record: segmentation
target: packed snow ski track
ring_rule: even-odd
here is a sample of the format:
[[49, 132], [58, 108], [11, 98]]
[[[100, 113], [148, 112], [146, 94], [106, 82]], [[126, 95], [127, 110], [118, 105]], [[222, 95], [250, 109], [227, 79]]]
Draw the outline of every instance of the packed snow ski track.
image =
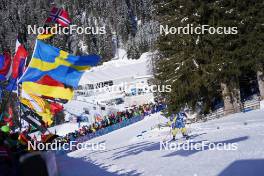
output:
[[[206, 147], [201, 150], [187, 150], [181, 149], [173, 150], [173, 148], [168, 150], [161, 148], [161, 142], [166, 138], [168, 139], [172, 136], [168, 135], [171, 129], [167, 128], [157, 128], [157, 124], [166, 122], [166, 119], [159, 114], [152, 115], [139, 122], [97, 138], [87, 141], [87, 143], [105, 143], [105, 150], [79, 150], [57, 157], [59, 173], [63, 176], [71, 175], [80, 176], [106, 176], [123, 175], [170, 176], [239, 176], [264, 176], [264, 170], [264, 110], [250, 111], [252, 112], [234, 114], [223, 118], [202, 123], [187, 125], [188, 130], [192, 137], [189, 143], [202, 145], [201, 144], [206, 141], [215, 145], [221, 144], [226, 145], [233, 145], [237, 146], [231, 150], [224, 150], [220, 147], [221, 150], [209, 150], [212, 148]], [[188, 141], [183, 141], [179, 133], [175, 144], [179, 143], [184, 144]]]

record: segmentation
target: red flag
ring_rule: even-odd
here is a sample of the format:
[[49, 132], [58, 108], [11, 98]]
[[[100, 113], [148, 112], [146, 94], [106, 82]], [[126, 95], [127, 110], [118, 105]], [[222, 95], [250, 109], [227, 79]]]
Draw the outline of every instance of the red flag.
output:
[[15, 55], [13, 59], [12, 70], [11, 75], [9, 79], [9, 83], [7, 87], [6, 86], [6, 90], [11, 91], [16, 90], [17, 88], [17, 79], [19, 79], [22, 75], [24, 71], [25, 64], [28, 54], [24, 46], [20, 43], [18, 39], [17, 38], [16, 47], [16, 51]]
[[71, 22], [71, 20], [70, 20], [68, 12], [62, 8], [59, 8], [53, 7], [51, 10], [50, 14], [46, 21], [46, 23], [50, 23], [55, 22], [59, 24], [64, 27], [69, 26], [69, 25]]
[[62, 82], [59, 82], [48, 75], [44, 75], [41, 79], [36, 82], [43, 85], [46, 85], [60, 87], [64, 87], [64, 84], [60, 83]]
[[63, 106], [58, 103], [53, 102], [50, 104], [50, 108], [53, 115], [58, 113], [62, 111], [63, 110]]
[[9, 71], [11, 64], [11, 57], [10, 53], [9, 53], [6, 51], [4, 51], [4, 53], [2, 57], [3, 59], [3, 63], [1, 68], [0, 69], [0, 80], [6, 80], [6, 77]]
[[9, 128], [10, 127], [14, 126], [14, 123], [12, 119], [13, 117], [13, 111], [11, 106], [9, 106], [8, 111], [8, 116], [4, 116], [4, 118], [3, 118], [5, 123], [8, 124]]
[[22, 69], [24, 69], [25, 61], [28, 55], [28, 53], [23, 45], [24, 44], [21, 44], [17, 39], [16, 47], [16, 51], [15, 55], [13, 59], [12, 70], [12, 78], [16, 79], [20, 77], [22, 74], [24, 70]]
[[9, 117], [9, 118], [13, 118], [13, 111], [11, 106], [10, 105], [8, 109]]

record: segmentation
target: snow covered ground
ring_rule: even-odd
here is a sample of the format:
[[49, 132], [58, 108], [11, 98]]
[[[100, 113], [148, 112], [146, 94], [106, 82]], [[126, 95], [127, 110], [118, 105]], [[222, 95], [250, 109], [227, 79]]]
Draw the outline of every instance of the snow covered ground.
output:
[[[238, 176], [264, 176], [264, 110], [250, 111], [252, 112], [234, 114], [220, 119], [209, 121], [204, 123], [192, 124], [188, 126], [188, 130], [192, 136], [190, 143], [201, 145], [205, 140], [215, 145], [219, 144], [226, 145], [236, 144], [237, 150], [210, 150], [209, 147], [204, 147], [204, 150], [183, 150], [182, 148], [178, 150], [160, 150], [160, 143], [166, 138], [170, 138], [169, 132], [169, 128], [158, 129], [154, 127], [159, 123], [163, 123], [167, 120], [159, 114], [154, 114], [137, 123], [89, 141], [89, 143], [105, 143], [106, 149], [102, 151], [79, 150], [57, 157], [59, 173], [63, 176], [72, 176], [131, 175], [164, 176]], [[169, 144], [187, 144], [181, 142], [181, 133], [176, 136], [179, 140]], [[218, 148], [223, 149], [223, 147]]]
[[[85, 125], [90, 125], [90, 123], [88, 122], [81, 122], [80, 125], [77, 123], [72, 122], [68, 122], [60, 125], [57, 125], [53, 127], [48, 128], [48, 131], [51, 133], [56, 134], [60, 136], [64, 136], [69, 133], [73, 132], [80, 129], [80, 127], [81, 127]], [[42, 139], [41, 138], [41, 134], [38, 130], [37, 132], [30, 133], [30, 136], [33, 137], [35, 135], [38, 140]]]

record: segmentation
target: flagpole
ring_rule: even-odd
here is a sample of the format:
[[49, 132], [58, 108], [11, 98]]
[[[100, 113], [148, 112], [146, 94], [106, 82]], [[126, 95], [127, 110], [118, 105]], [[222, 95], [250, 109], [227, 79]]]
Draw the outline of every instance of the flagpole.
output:
[[18, 93], [17, 91], [19, 106], [19, 128], [21, 133], [22, 131], [22, 114], [21, 116], [22, 112], [21, 109], [22, 111], [21, 107], [22, 108], [20, 100], [20, 95], [21, 93], [19, 84], [17, 84]]
[[22, 116], [21, 118], [22, 114], [21, 116], [22, 112], [21, 110], [22, 106], [21, 108], [21, 102], [19, 102], [19, 129], [21, 133], [22, 131]]

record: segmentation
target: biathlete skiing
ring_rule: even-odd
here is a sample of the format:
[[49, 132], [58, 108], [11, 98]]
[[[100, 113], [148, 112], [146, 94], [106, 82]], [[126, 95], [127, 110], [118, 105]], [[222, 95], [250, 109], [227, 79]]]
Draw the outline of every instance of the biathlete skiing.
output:
[[176, 135], [179, 132], [177, 131], [181, 131], [181, 132], [184, 138], [186, 138], [187, 141], [190, 137], [187, 133], [187, 131], [185, 125], [185, 120], [187, 117], [186, 113], [183, 111], [180, 112], [176, 114], [172, 114], [170, 117], [170, 119], [168, 123], [167, 123], [171, 128], [172, 136], [173, 136], [172, 140], [175, 141]]

